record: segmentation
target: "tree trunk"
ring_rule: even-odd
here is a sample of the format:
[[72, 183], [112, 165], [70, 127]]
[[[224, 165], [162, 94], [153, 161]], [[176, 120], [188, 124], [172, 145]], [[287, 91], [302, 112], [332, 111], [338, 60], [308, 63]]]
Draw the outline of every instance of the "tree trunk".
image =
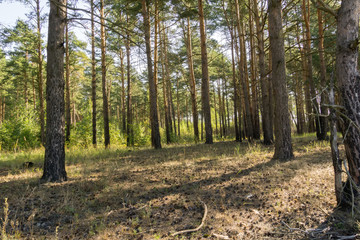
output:
[[321, 89], [320, 112], [322, 116], [319, 117], [319, 131], [318, 140], [326, 140], [327, 136], [328, 127], [328, 123], [327, 118], [323, 115], [327, 115], [328, 110], [326, 106], [325, 105], [327, 101], [326, 100], [327, 98], [326, 93], [324, 90], [326, 87], [326, 64], [324, 54], [324, 39], [323, 24], [322, 11], [319, 9], [317, 9], [318, 18], [319, 38], [319, 44], [318, 48], [319, 48], [320, 70], [320, 83]]
[[235, 63], [234, 48], [234, 41], [233, 26], [230, 22], [229, 18], [226, 11], [225, 6], [224, 0], [222, 2], [223, 11], [225, 16], [225, 17], [230, 35], [231, 41], [231, 46], [232, 66], [232, 76], [234, 92], [233, 103], [234, 101], [234, 118], [235, 134], [235, 138], [237, 142], [240, 142], [241, 140], [240, 132], [238, 122], [238, 97], [239, 99], [237, 88], [236, 69]]
[[38, 81], [39, 101], [39, 108], [40, 114], [39, 112], [40, 118], [40, 136], [41, 144], [45, 146], [45, 118], [44, 107], [43, 86], [43, 70], [42, 72], [43, 65], [42, 54], [41, 35], [41, 28], [40, 7], [40, 0], [36, 0], [36, 4], [37, 30], [37, 48], [38, 58]]
[[102, 87], [103, 109], [104, 131], [104, 140], [105, 148], [108, 148], [110, 144], [109, 123], [109, 108], [107, 92], [106, 69], [106, 49], [105, 30], [104, 9], [104, 0], [100, 0], [100, 12], [101, 20], [100, 18], [101, 25], [100, 29], [101, 51], [101, 56], [102, 78]]
[[291, 131], [288, 104], [288, 96], [286, 82], [285, 55], [283, 34], [282, 27], [281, 0], [269, 0], [268, 4], [269, 20], [270, 49], [272, 58], [272, 81], [276, 88], [274, 89], [275, 109], [275, 148], [274, 159], [287, 160], [293, 157], [291, 138]]
[[65, 146], [64, 129], [65, 125], [64, 118], [65, 111], [64, 92], [64, 29], [66, 22], [65, 10], [66, 0], [55, 0], [50, 3], [49, 26], [48, 34], [47, 57], [47, 78], [46, 97], [47, 101], [46, 136], [45, 155], [43, 175], [41, 179], [45, 182], [59, 182], [67, 180], [67, 175], [65, 169]]
[[68, 144], [70, 141], [71, 119], [70, 94], [70, 74], [69, 45], [69, 33], [68, 35], [69, 29], [69, 22], [67, 22], [65, 28], [65, 45], [66, 43], [65, 52], [65, 66], [66, 74], [65, 85], [66, 99], [65, 103], [66, 103], [65, 107], [66, 129], [65, 140]]
[[[318, 104], [316, 100], [315, 83], [314, 85], [313, 74], [311, 44], [310, 20], [310, 8], [309, 1], [307, 0], [303, 0], [302, 2], [303, 20], [304, 18], [306, 39], [305, 48], [306, 70], [306, 81], [309, 87], [310, 93], [310, 101], [312, 113], [313, 116], [308, 117], [310, 120], [314, 119], [315, 121], [315, 128], [317, 137], [319, 140], [319, 135], [321, 134], [319, 130], [320, 129], [319, 120], [318, 113], [319, 115], [319, 109]], [[308, 128], [311, 130], [312, 126]], [[312, 124], [314, 123], [309, 123]]]
[[212, 130], [211, 121], [210, 96], [209, 89], [209, 84], [208, 65], [207, 52], [206, 39], [206, 35], [204, 17], [203, 7], [202, 0], [198, 0], [199, 17], [200, 27], [201, 54], [202, 70], [202, 83], [201, 87], [202, 99], [202, 107], [205, 123], [205, 129], [206, 137], [205, 144], [212, 144], [213, 142]]
[[95, 49], [95, 32], [94, 11], [94, 0], [91, 0], [91, 50], [92, 54], [91, 61], [92, 73], [91, 71], [92, 77], [91, 85], [92, 87], [92, 143], [95, 148], [97, 145], [97, 132], [96, 119], [96, 115], [97, 111], [96, 110], [97, 106], [96, 101], [96, 70]]
[[156, 85], [154, 79], [153, 71], [152, 66], [151, 49], [150, 38], [150, 22], [148, 10], [148, 0], [142, 0], [142, 11], [144, 22], [145, 41], [146, 47], [148, 73], [150, 102], [150, 116], [151, 126], [152, 142], [152, 146], [156, 149], [161, 149], [161, 141], [159, 129], [159, 124], [157, 110], [157, 104]]
[[[130, 36], [131, 38], [129, 31], [127, 31], [126, 47], [127, 63], [127, 125], [126, 129], [127, 133], [127, 146], [133, 146], [134, 144], [133, 120], [132, 108], [132, 104], [131, 83], [131, 68], [130, 41]], [[127, 14], [127, 25], [129, 22], [129, 18]]]
[[121, 80], [121, 87], [122, 85], [121, 92], [121, 100], [122, 124], [122, 132], [125, 133], [126, 131], [126, 113], [125, 94], [125, 76], [124, 59], [124, 55], [122, 47], [120, 47], [120, 62]]
[[337, 21], [337, 41], [336, 64], [336, 76], [340, 93], [340, 101], [345, 110], [346, 117], [342, 117], [343, 123], [342, 130], [344, 137], [344, 143], [346, 152], [347, 164], [348, 165], [350, 174], [354, 183], [359, 186], [360, 184], [360, 133], [359, 129], [360, 123], [360, 117], [359, 113], [360, 109], [360, 77], [357, 69], [358, 63], [358, 36], [359, 26], [360, 4], [359, 0], [348, 0], [346, 1], [342, 1], [341, 6], [338, 12]]
[[256, 29], [256, 33], [258, 42], [258, 54], [259, 60], [260, 82], [261, 91], [262, 111], [262, 115], [261, 113], [263, 130], [264, 144], [269, 146], [274, 140], [272, 133], [272, 127], [270, 119], [271, 119], [270, 108], [269, 80], [266, 75], [265, 57], [264, 34], [264, 29], [263, 22], [260, 23], [260, 17], [259, 13], [257, 0], [254, 0], [254, 11], [255, 15], [254, 17]]
[[254, 34], [253, 11], [253, 9], [258, 6], [252, 6], [252, 0], [249, 0], [249, 27], [250, 33], [249, 37], [250, 47], [250, 55], [251, 59], [250, 64], [251, 79], [252, 101], [252, 112], [253, 120], [252, 118], [253, 126], [253, 135], [254, 139], [260, 139], [260, 122], [259, 117], [258, 96], [258, 91], [257, 70], [257, 66], [256, 51], [255, 53], [256, 47]]
[[192, 47], [191, 35], [190, 26], [190, 20], [188, 16], [187, 21], [187, 31], [184, 30], [184, 37], [186, 40], [187, 60], [188, 58], [189, 76], [190, 90], [191, 96], [192, 110], [193, 122], [194, 134], [195, 142], [199, 142], [198, 116], [196, 90], [195, 76], [194, 74]]
[[251, 114], [250, 98], [248, 90], [248, 84], [246, 84], [246, 72], [245, 74], [246, 68], [246, 52], [243, 27], [243, 23], [240, 17], [238, 0], [235, 0], [235, 8], [237, 25], [240, 49], [241, 56], [240, 57], [240, 69], [239, 67], [240, 75], [240, 83], [241, 83], [244, 96], [245, 113], [246, 129], [246, 134], [248, 138], [248, 141], [251, 142], [253, 137], [253, 126]]

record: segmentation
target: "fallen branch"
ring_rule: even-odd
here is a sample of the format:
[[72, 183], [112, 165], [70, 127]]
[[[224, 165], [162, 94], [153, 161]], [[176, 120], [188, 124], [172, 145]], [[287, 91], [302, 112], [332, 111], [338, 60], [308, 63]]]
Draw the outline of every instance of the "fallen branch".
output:
[[229, 236], [217, 234], [215, 233], [213, 233], [211, 234], [219, 239], [223, 239], [227, 240], [231, 238], [227, 237]]
[[356, 239], [358, 237], [360, 237], [360, 234], [355, 234], [357, 235], [347, 236], [338, 236], [338, 239], [341, 240]]
[[299, 231], [304, 233], [308, 233], [307, 232], [299, 228], [292, 228], [287, 224], [283, 221], [280, 222], [285, 226], [291, 231]]
[[172, 234], [171, 235], [171, 236], [175, 236], [181, 234], [192, 232], [195, 232], [202, 228], [204, 224], [205, 220], [207, 216], [207, 212], [208, 212], [207, 206], [204, 202], [200, 200], [200, 201], [203, 205], [204, 209], [204, 213], [201, 223], [197, 228], [193, 229], [181, 230], [183, 231], [176, 232]]

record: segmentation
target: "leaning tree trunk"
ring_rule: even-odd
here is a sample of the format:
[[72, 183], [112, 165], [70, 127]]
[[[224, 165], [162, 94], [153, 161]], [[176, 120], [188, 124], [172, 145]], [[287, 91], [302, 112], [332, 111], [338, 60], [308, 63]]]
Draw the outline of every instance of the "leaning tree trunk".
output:
[[345, 110], [344, 114], [347, 117], [342, 117], [343, 122], [342, 131], [344, 135], [344, 142], [349, 170], [350, 175], [353, 181], [352, 182], [359, 186], [360, 184], [360, 114], [360, 77], [357, 69], [358, 63], [358, 35], [359, 27], [360, 1], [356, 0], [343, 0], [338, 12], [337, 21], [337, 41], [336, 64], [336, 76], [340, 93], [341, 104], [344, 106]]
[[150, 116], [151, 126], [152, 142], [152, 146], [156, 149], [161, 149], [161, 141], [159, 129], [159, 124], [157, 110], [157, 102], [156, 85], [154, 79], [153, 71], [152, 66], [151, 49], [150, 38], [150, 22], [148, 10], [148, 0], [142, 0], [142, 11], [144, 22], [145, 41], [146, 45], [146, 49], [148, 73], [149, 86], [150, 104]]
[[209, 89], [209, 85], [208, 64], [206, 44], [206, 37], [204, 17], [203, 7], [202, 0], [198, 0], [199, 17], [200, 27], [201, 54], [202, 64], [202, 83], [201, 87], [202, 93], [202, 107], [205, 123], [205, 128], [206, 138], [205, 143], [208, 144], [212, 144], [213, 142], [212, 130], [211, 121], [210, 96]]
[[275, 111], [275, 119], [274, 123], [275, 129], [275, 150], [274, 157], [275, 159], [286, 160], [292, 158], [293, 156], [291, 137], [291, 131], [288, 104], [288, 98], [286, 80], [285, 55], [283, 33], [282, 27], [281, 0], [268, 0], [269, 22], [270, 49], [272, 58], [272, 79], [273, 85], [277, 87], [274, 89]]
[[65, 169], [65, 146], [64, 129], [65, 125], [64, 116], [65, 112], [64, 89], [65, 84], [64, 79], [64, 28], [66, 23], [65, 8], [66, 0], [56, 0], [50, 2], [49, 26], [48, 35], [47, 58], [47, 82], [46, 93], [47, 107], [46, 130], [46, 136], [45, 155], [43, 175], [41, 179], [45, 182], [57, 182], [67, 180], [67, 175]]

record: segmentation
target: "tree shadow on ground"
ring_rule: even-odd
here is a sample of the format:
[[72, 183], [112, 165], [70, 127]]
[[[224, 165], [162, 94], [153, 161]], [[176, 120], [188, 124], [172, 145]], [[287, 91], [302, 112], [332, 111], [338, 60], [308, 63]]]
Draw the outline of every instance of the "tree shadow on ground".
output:
[[[0, 191], [4, 197], [9, 197], [10, 211], [9, 217], [13, 221], [19, 220], [19, 227], [8, 225], [8, 233], [18, 231], [22, 236], [49, 237], [56, 235], [62, 239], [88, 239], [93, 237], [116, 239], [174, 239], [170, 236], [171, 232], [198, 226], [203, 216], [204, 209], [200, 201], [204, 202], [209, 209], [205, 226], [194, 234], [186, 234], [185, 238], [213, 238], [212, 233], [225, 235], [231, 238], [245, 238], [250, 239], [269, 238], [296, 239], [301, 233], [291, 233], [281, 222], [289, 224], [296, 223], [303, 219], [304, 225], [311, 226], [323, 220], [323, 214], [313, 210], [321, 199], [307, 200], [319, 194], [307, 177], [296, 179], [312, 169], [322, 169], [329, 164], [327, 156], [322, 150], [317, 151], [299, 152], [293, 160], [286, 162], [272, 160], [271, 147], [255, 147], [246, 143], [225, 142], [212, 145], [176, 146], [159, 150], [146, 150], [116, 153], [105, 160], [84, 164], [80, 167], [68, 166], [71, 173], [69, 181], [62, 183], [51, 183], [39, 185], [37, 178], [19, 179], [10, 179], [0, 184]], [[299, 188], [306, 182], [305, 188], [311, 189], [313, 193], [298, 192]], [[312, 211], [311, 219], [307, 219], [308, 214]]]

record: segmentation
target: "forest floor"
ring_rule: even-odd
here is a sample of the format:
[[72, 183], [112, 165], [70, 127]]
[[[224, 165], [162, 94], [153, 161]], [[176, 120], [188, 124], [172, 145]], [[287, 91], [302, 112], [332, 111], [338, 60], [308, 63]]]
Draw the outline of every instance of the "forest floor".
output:
[[[317, 142], [313, 136], [293, 137], [295, 158], [289, 161], [283, 162], [272, 160], [273, 146], [264, 146], [259, 143], [254, 144], [230, 142], [218, 142], [211, 145], [170, 145], [161, 150], [145, 149], [97, 149], [67, 151], [67, 164], [68, 182], [39, 184], [42, 171], [43, 151], [13, 154], [3, 154], [0, 158], [0, 225], [3, 239], [187, 239], [337, 239], [359, 233], [360, 224], [348, 214], [335, 209], [336, 205], [333, 183], [333, 171], [329, 144], [325, 142]], [[171, 236], [178, 231], [197, 228], [204, 218], [204, 223], [198, 231]], [[34, 167], [24, 169], [21, 164], [26, 161], [34, 161]]]

